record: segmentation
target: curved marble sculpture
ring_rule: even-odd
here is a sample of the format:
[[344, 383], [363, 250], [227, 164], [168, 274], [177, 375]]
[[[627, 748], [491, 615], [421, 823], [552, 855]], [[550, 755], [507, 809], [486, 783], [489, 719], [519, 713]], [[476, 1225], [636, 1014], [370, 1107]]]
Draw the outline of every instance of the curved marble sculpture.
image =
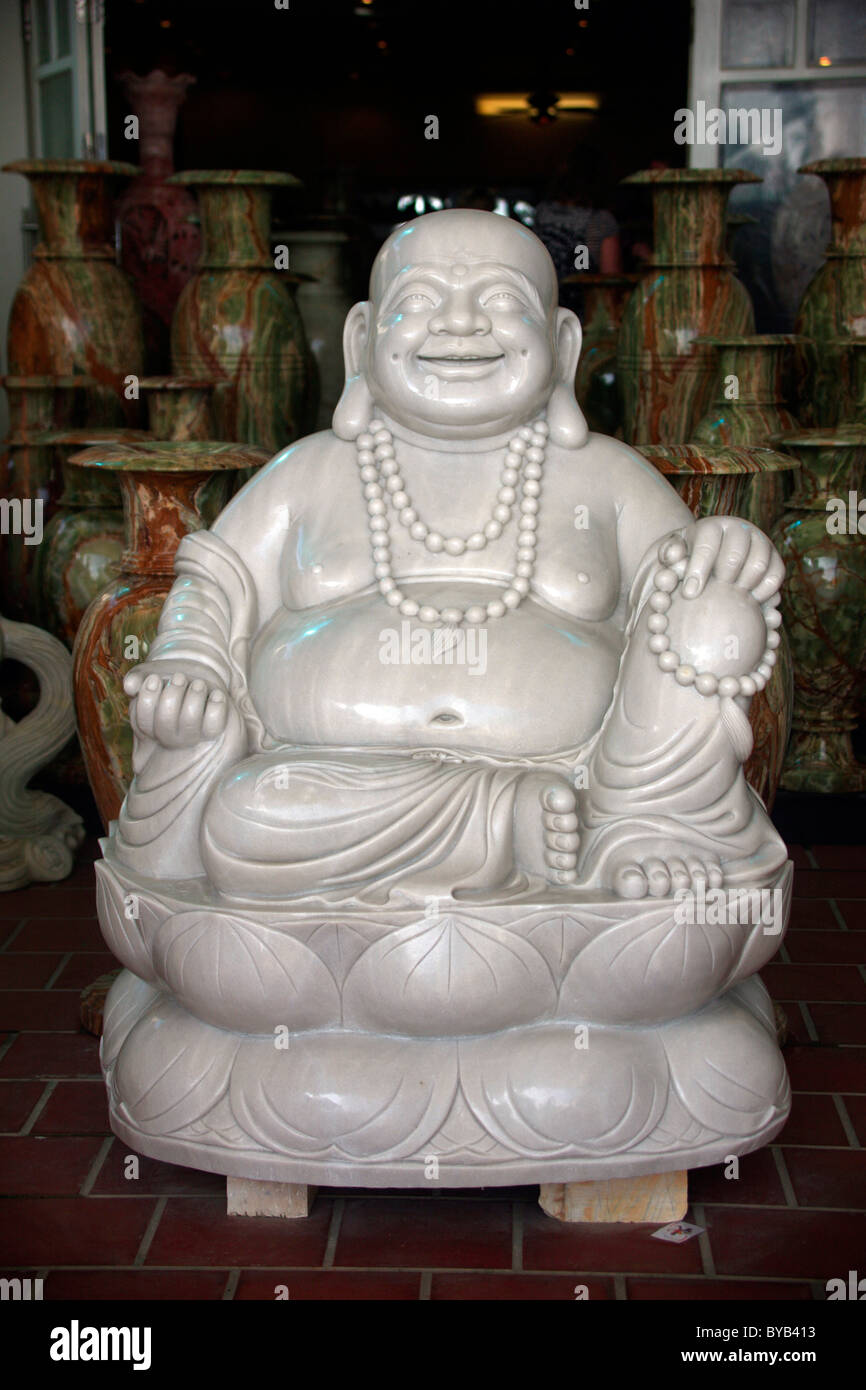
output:
[[345, 323], [346, 386], [329, 429], [286, 448], [237, 495], [212, 527], [180, 542], [174, 584], [147, 659], [125, 677], [135, 738], [135, 777], [98, 867], [100, 923], [125, 970], [108, 997], [102, 1053], [114, 1131], [144, 1154], [238, 1177], [297, 1183], [421, 1186], [432, 1158], [441, 1183], [462, 1186], [622, 1177], [709, 1164], [767, 1143], [786, 1120], [790, 1095], [767, 994], [755, 973], [779, 947], [792, 875], [785, 848], [741, 771], [751, 745], [747, 705], [774, 665], [783, 565], [766, 536], [741, 518], [695, 519], [658, 471], [625, 444], [589, 433], [573, 396], [581, 326], [557, 301], [555, 270], [544, 247], [523, 225], [477, 210], [449, 210], [420, 217], [391, 234], [373, 265], [369, 302], [354, 306]]
[[40, 690], [37, 706], [17, 723], [0, 710], [0, 892], [20, 888], [33, 881], [63, 880], [71, 871], [75, 852], [85, 836], [80, 817], [49, 792], [27, 789], [28, 780], [51, 760], [75, 732], [71, 657], [59, 641], [36, 627], [8, 620], [0, 614], [0, 659], [14, 659], [29, 668], [38, 678]]

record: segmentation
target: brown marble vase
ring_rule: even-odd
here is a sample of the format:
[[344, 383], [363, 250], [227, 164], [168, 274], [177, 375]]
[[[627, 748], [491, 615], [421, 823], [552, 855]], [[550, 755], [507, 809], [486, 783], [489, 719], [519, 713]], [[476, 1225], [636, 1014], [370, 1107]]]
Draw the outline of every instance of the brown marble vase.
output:
[[260, 445], [274, 453], [315, 426], [315, 367], [294, 293], [298, 277], [276, 269], [270, 239], [270, 204], [272, 189], [299, 184], [290, 174], [255, 171], [189, 171], [172, 177], [171, 183], [198, 189], [203, 248], [197, 270], [180, 295], [171, 329], [172, 370], [176, 375], [215, 380], [213, 407], [217, 437]]
[[848, 375], [848, 358], [835, 341], [846, 336], [866, 337], [866, 157], [817, 160], [800, 168], [799, 173], [819, 175], [826, 183], [830, 198], [832, 231], [825, 262], [806, 288], [795, 325], [796, 331], [812, 341], [805, 351], [798, 415], [805, 424], [828, 428], [851, 418], [853, 387]]
[[[59, 427], [70, 425], [75, 411], [75, 399], [92, 383], [85, 377], [56, 377], [44, 376], [7, 376], [0, 379], [8, 396], [10, 431], [0, 456], [0, 495], [13, 505], [17, 501], [28, 512], [31, 529], [39, 514], [43, 531], [56, 510], [62, 488], [54, 450], [44, 435]], [[11, 521], [9, 534], [4, 534], [0, 544], [0, 607], [12, 619], [36, 624], [40, 622], [38, 591], [34, 575], [40, 542], [36, 543], [36, 531], [29, 540], [20, 529], [12, 530]]]
[[580, 357], [575, 379], [575, 394], [591, 430], [613, 436], [621, 436], [621, 403], [617, 377], [617, 344], [621, 319], [627, 301], [639, 280], [637, 275], [607, 275], [587, 273], [567, 278], [583, 289], [584, 306], [582, 322], [583, 337]]
[[125, 377], [143, 374], [143, 343], [141, 310], [130, 280], [114, 261], [112, 207], [113, 190], [119, 180], [137, 175], [136, 166], [123, 163], [24, 159], [4, 166], [4, 170], [25, 175], [30, 181], [39, 217], [42, 238], [12, 303], [8, 332], [9, 371], [18, 375], [86, 375], [94, 380], [87, 394], [85, 418], [90, 425], [137, 425], [138, 402], [125, 397]]
[[[694, 442], [703, 444], [744, 446], [767, 445], [775, 436], [798, 428], [798, 423], [787, 408], [784, 399], [783, 372], [785, 355], [803, 341], [794, 335], [747, 335], [733, 338], [708, 338], [701, 341], [718, 353], [717, 373], [712, 404], [695, 428], [692, 437]], [[768, 533], [782, 512], [793, 458], [775, 452], [770, 461], [763, 455], [757, 455], [768, 464], [744, 484], [741, 506], [735, 514], [743, 516]], [[786, 470], [782, 462], [786, 457], [791, 460]]]
[[[747, 502], [749, 488], [756, 478], [776, 472], [785, 473], [788, 469], [788, 461], [783, 453], [767, 447], [683, 444], [639, 446], [639, 452], [651, 461], [676, 489], [697, 518], [717, 514], [742, 515]], [[752, 751], [744, 769], [747, 780], [769, 809], [775, 800], [790, 732], [793, 703], [793, 675], [791, 653], [783, 627], [776, 662], [766, 687], [752, 699], [749, 714], [754, 741]]]
[[84, 612], [118, 567], [123, 548], [123, 520], [121, 500], [116, 478], [95, 468], [84, 471], [70, 467], [69, 457], [87, 447], [140, 442], [149, 438], [143, 431], [83, 429], [53, 431], [41, 437], [54, 458], [54, 471], [62, 479], [62, 490], [55, 512], [46, 526], [35, 565], [33, 579], [39, 622], [71, 649]]
[[710, 403], [715, 374], [711, 348], [694, 342], [697, 338], [748, 334], [754, 331], [754, 314], [748, 292], [736, 277], [725, 248], [725, 207], [731, 189], [740, 183], [761, 181], [746, 170], [675, 169], [642, 171], [625, 182], [649, 185], [653, 193], [654, 253], [625, 308], [619, 334], [617, 359], [623, 409], [623, 439], [634, 444], [687, 441]]
[[169, 376], [157, 376], [143, 379], [139, 386], [146, 402], [149, 429], [154, 439], [201, 440], [213, 439], [215, 433], [212, 420], [211, 399], [214, 382]]
[[123, 680], [128, 670], [146, 658], [164, 601], [172, 585], [174, 555], [184, 534], [211, 524], [227, 500], [231, 474], [236, 470], [259, 468], [269, 456], [266, 450], [221, 442], [199, 441], [158, 441], [87, 449], [70, 458], [70, 467], [112, 473], [120, 483], [124, 509], [125, 547], [117, 574], [91, 603], [80, 625], [73, 652], [75, 695], [79, 731], [89, 781], [105, 826], [116, 817], [131, 778], [132, 737]]
[[129, 107], [139, 120], [140, 175], [123, 195], [116, 210], [121, 234], [121, 264], [133, 280], [142, 305], [146, 353], [146, 371], [165, 371], [170, 361], [170, 326], [178, 298], [193, 272], [200, 253], [201, 239], [195, 199], [186, 189], [166, 182], [174, 172], [173, 143], [178, 112], [195, 77], [185, 73], [172, 76], [158, 69], [142, 77], [131, 71], [119, 75]]
[[779, 446], [796, 454], [801, 464], [795, 490], [772, 536], [787, 565], [787, 579], [782, 596], [782, 609], [794, 659], [794, 705], [792, 733], [782, 776], [782, 786], [788, 790], [827, 793], [866, 791], [866, 768], [854, 759], [850, 735], [856, 724], [856, 699], [866, 660], [866, 518], [857, 509], [866, 471], [866, 425], [842, 425], [833, 430], [809, 429], [779, 439]]

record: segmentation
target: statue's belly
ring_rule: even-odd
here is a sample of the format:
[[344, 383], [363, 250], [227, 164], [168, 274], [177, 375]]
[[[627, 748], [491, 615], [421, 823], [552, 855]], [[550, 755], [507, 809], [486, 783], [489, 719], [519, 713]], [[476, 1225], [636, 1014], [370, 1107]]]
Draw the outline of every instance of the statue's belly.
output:
[[[278, 740], [306, 745], [421, 747], [451, 747], [520, 756], [552, 754], [581, 744], [597, 730], [610, 701], [621, 649], [621, 636], [612, 625], [585, 621], [546, 609], [528, 599], [515, 611], [478, 629], [457, 629], [454, 647], [438, 645], [435, 631], [388, 608], [379, 595], [366, 593], [338, 605], [293, 612], [280, 609], [258, 635], [252, 652], [250, 686], [253, 701], [269, 733]], [[459, 584], [434, 587], [425, 582], [422, 598], [439, 606], [487, 601], [498, 591], [489, 585]]]

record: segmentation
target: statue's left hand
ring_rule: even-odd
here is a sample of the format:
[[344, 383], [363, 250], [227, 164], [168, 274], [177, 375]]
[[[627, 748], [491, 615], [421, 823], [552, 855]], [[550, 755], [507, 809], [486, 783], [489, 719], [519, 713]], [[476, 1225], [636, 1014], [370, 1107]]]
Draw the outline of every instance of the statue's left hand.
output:
[[670, 564], [682, 556], [684, 543], [689, 559], [681, 592], [685, 598], [696, 598], [703, 590], [710, 576], [748, 591], [758, 603], [763, 603], [779, 590], [785, 575], [784, 562], [767, 536], [745, 519], [731, 516], [709, 516], [697, 520], [685, 533], [667, 537], [659, 546], [659, 558], [663, 564]]

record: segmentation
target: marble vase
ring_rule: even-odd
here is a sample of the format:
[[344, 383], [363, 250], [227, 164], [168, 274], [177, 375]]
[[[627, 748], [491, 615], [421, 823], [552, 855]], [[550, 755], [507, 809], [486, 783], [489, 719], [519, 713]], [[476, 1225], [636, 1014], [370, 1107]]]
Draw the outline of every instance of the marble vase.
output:
[[87, 393], [85, 418], [92, 425], [137, 425], [138, 403], [125, 397], [125, 377], [142, 374], [144, 355], [141, 309], [128, 276], [116, 265], [113, 247], [112, 194], [116, 183], [139, 173], [135, 165], [113, 162], [39, 159], [21, 160], [3, 166], [4, 171], [22, 174], [30, 180], [39, 217], [42, 239], [13, 300], [8, 327], [8, 358], [10, 371], [16, 374], [86, 375], [94, 379]]
[[856, 699], [866, 659], [866, 549], [858, 529], [857, 497], [861, 496], [866, 465], [866, 425], [842, 425], [833, 430], [809, 429], [782, 437], [777, 443], [800, 458], [796, 488], [773, 532], [773, 540], [786, 563], [787, 579], [782, 605], [794, 661], [794, 704], [792, 732], [782, 775], [782, 785], [786, 790], [825, 793], [866, 791], [866, 769], [854, 758], [850, 735], [856, 724]]
[[214, 435], [211, 405], [211, 397], [214, 383], [210, 381], [168, 376], [157, 376], [143, 379], [139, 385], [146, 401], [149, 431], [155, 439], [200, 440], [212, 439]]
[[575, 381], [575, 394], [591, 430], [615, 436], [621, 432], [621, 403], [617, 375], [617, 342], [624, 307], [640, 278], [636, 275], [583, 274], [572, 278], [584, 289], [583, 341]]
[[198, 189], [203, 248], [196, 272], [181, 293], [173, 318], [171, 334], [172, 368], [176, 375], [215, 380], [213, 407], [217, 437], [260, 445], [274, 453], [295, 439], [311, 425], [313, 379], [310, 351], [295, 296], [296, 277], [276, 269], [270, 241], [270, 197], [274, 188], [296, 186], [298, 181], [289, 174], [254, 171], [193, 171], [172, 176], [171, 183]]
[[[783, 381], [784, 360], [789, 351], [803, 341], [794, 335], [747, 335], [733, 338], [709, 338], [703, 341], [718, 352], [718, 364], [713, 403], [693, 431], [693, 442], [712, 445], [767, 445], [773, 437], [798, 428], [798, 422], [785, 405]], [[784, 455], [775, 454], [772, 466], [763, 469], [746, 483], [740, 511], [736, 512], [764, 530], [768, 532], [781, 513], [790, 471], [780, 465]]]
[[798, 414], [803, 424], [829, 428], [851, 418], [852, 384], [847, 377], [847, 356], [834, 340], [847, 336], [866, 337], [866, 158], [822, 159], [803, 166], [798, 172], [821, 176], [829, 191], [832, 225], [831, 239], [824, 262], [805, 290], [796, 322], [796, 332], [811, 340], [805, 349]]
[[116, 817], [132, 776], [132, 739], [128, 721], [128, 701], [123, 689], [124, 675], [147, 655], [165, 599], [173, 582], [175, 553], [183, 535], [211, 524], [228, 498], [230, 478], [234, 470], [259, 468], [269, 457], [263, 449], [211, 441], [153, 441], [92, 447], [72, 456], [69, 468], [112, 475], [119, 483], [123, 501], [125, 548], [115, 574], [89, 606], [78, 631], [73, 652], [76, 711], [87, 773], [105, 827]]
[[57, 640], [34, 626], [13, 622], [0, 615], [0, 659], [13, 659], [28, 668], [38, 679], [39, 695], [35, 708], [17, 723], [0, 710], [0, 892], [20, 888], [33, 881], [54, 881], [65, 878], [71, 871], [75, 852], [85, 836], [81, 818], [55, 796], [43, 791], [28, 790], [27, 783], [68, 741], [75, 729], [70, 656]]
[[118, 203], [117, 212], [121, 236], [121, 264], [133, 281], [142, 304], [147, 371], [164, 371], [169, 364], [171, 320], [180, 294], [193, 272], [202, 246], [195, 199], [186, 189], [166, 182], [174, 171], [173, 142], [178, 112], [195, 77], [185, 73], [170, 76], [159, 68], [142, 77], [131, 71], [120, 75], [126, 97], [139, 122], [140, 174]]
[[735, 275], [725, 248], [725, 212], [730, 189], [740, 184], [759, 181], [755, 175], [742, 170], [679, 169], [642, 171], [625, 181], [650, 186], [653, 195], [654, 253], [623, 313], [618, 346], [618, 371], [623, 398], [623, 439], [634, 444], [687, 441], [710, 403], [714, 374], [711, 349], [695, 343], [696, 339], [754, 332], [754, 314], [749, 294]]
[[311, 352], [317, 369], [318, 401], [315, 429], [328, 428], [343, 386], [342, 327], [353, 300], [348, 287], [349, 272], [346, 263], [346, 251], [350, 241], [349, 233], [336, 224], [287, 231], [291, 270], [302, 277], [297, 289], [297, 299]]
[[[744, 515], [757, 479], [790, 475], [790, 458], [777, 449], [714, 444], [640, 446], [640, 452], [651, 461], [676, 489], [696, 517], [716, 515]], [[770, 810], [775, 802], [791, 727], [793, 704], [793, 666], [789, 643], [783, 627], [776, 662], [765, 688], [753, 697], [749, 712], [753, 746], [745, 765], [746, 778]]]
[[44, 439], [45, 433], [71, 424], [75, 397], [93, 383], [85, 377], [55, 377], [42, 375], [22, 377], [8, 376], [0, 378], [8, 397], [10, 428], [0, 459], [0, 494], [13, 506], [20, 504], [22, 525], [17, 522], [4, 537], [0, 549], [0, 602], [6, 615], [15, 621], [39, 622], [38, 590], [34, 577], [37, 555], [45, 527], [56, 510], [62, 485], [53, 449]]
[[34, 569], [34, 584], [41, 623], [71, 650], [81, 620], [92, 599], [100, 592], [119, 563], [123, 548], [122, 506], [116, 479], [94, 468], [84, 471], [70, 467], [69, 456], [87, 447], [124, 442], [131, 443], [149, 438], [143, 431], [77, 429], [54, 431], [43, 436], [46, 447], [55, 455], [55, 467], [63, 482], [57, 509], [45, 528]]

